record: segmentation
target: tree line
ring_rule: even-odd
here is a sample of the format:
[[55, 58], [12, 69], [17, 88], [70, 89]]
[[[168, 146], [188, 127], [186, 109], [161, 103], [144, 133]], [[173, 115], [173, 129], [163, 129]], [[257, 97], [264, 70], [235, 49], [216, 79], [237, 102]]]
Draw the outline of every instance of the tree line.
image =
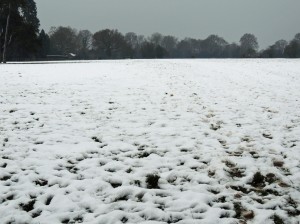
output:
[[223, 38], [217, 35], [209, 35], [205, 40], [190, 38], [185, 38], [181, 40], [171, 35], [163, 35], [159, 33], [155, 33], [147, 37], [131, 32], [122, 35], [118, 30], [110, 29], [104, 29], [97, 32], [93, 33], [88, 30], [82, 30], [78, 31], [70, 27], [51, 27], [49, 34], [42, 31], [39, 39], [43, 40], [43, 52], [47, 55], [57, 56], [62, 55], [76, 55], [75, 58], [80, 59], [123, 59], [127, 58], [138, 59], [163, 58], [260, 58], [295, 58], [300, 57], [300, 33], [296, 35], [294, 39], [289, 42], [281, 39], [266, 49], [258, 51], [259, 47], [257, 39], [253, 34], [244, 34], [240, 39], [239, 43], [229, 43]]
[[181, 40], [171, 35], [163, 35], [159, 33], [155, 33], [147, 37], [131, 32], [124, 34], [114, 29], [104, 29], [97, 32], [93, 33], [88, 30], [77, 30], [70, 27], [52, 27], [48, 33], [43, 30], [39, 31], [40, 25], [34, 0], [0, 0], [0, 49], [1, 61], [12, 60], [17, 61], [22, 60], [81, 59], [120, 59], [131, 58], [135, 59], [166, 58], [300, 58], [300, 33], [296, 34], [292, 41], [279, 40], [267, 48], [259, 51], [258, 41], [255, 35], [247, 33], [242, 36], [238, 43], [229, 43], [223, 38], [217, 35], [210, 35], [205, 39], [185, 38]]

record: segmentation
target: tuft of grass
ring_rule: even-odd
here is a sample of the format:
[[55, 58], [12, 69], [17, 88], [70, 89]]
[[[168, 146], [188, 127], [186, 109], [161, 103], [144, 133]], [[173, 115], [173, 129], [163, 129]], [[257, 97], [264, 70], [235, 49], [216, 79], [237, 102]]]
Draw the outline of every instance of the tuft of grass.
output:
[[273, 195], [278, 196], [281, 194], [277, 191], [272, 189], [257, 189], [256, 191], [259, 195], [266, 196], [271, 195], [269, 194]]
[[121, 220], [122, 223], [127, 223], [128, 222], [128, 218], [124, 216]]
[[20, 204], [20, 206], [24, 211], [29, 212], [33, 210], [34, 209], [34, 205], [36, 201], [37, 200], [30, 200], [32, 201], [27, 202], [29, 203], [23, 204], [24, 203]]
[[295, 208], [297, 208], [297, 202], [293, 200], [293, 199], [290, 195], [286, 200], [287, 204]]
[[284, 163], [284, 162], [279, 160], [275, 160], [274, 162], [273, 160], [273, 165], [276, 167], [283, 167]]
[[228, 160], [226, 160], [224, 161], [226, 166], [229, 168], [234, 168], [235, 166], [236, 165], [232, 162]]
[[32, 215], [32, 218], [35, 218], [41, 215], [42, 211], [40, 210], [37, 211], [33, 213], [32, 213], [31, 217]]
[[156, 174], [149, 174], [146, 176], [146, 180], [147, 188], [150, 189], [159, 189], [158, 182], [160, 178], [160, 176]]
[[233, 190], [242, 192], [242, 193], [246, 194], [250, 193], [250, 190], [242, 186], [230, 186]]
[[277, 179], [276, 175], [272, 173], [268, 173], [265, 178], [266, 182], [269, 182], [267, 183], [271, 184], [277, 181]]
[[114, 201], [114, 202], [121, 201], [127, 201], [129, 197], [129, 195], [123, 195], [116, 197]]
[[242, 206], [240, 202], [234, 202], [234, 208], [236, 215], [235, 213], [235, 218], [241, 218], [242, 210], [243, 210]]
[[215, 175], [216, 171], [214, 170], [209, 170], [208, 172], [208, 176], [211, 177], [213, 177]]
[[233, 168], [229, 170], [227, 170], [227, 171], [229, 175], [233, 178], [234, 177], [240, 178], [245, 176], [244, 172], [245, 171], [239, 168]]
[[9, 195], [7, 198], [6, 196], [6, 200], [13, 200], [15, 196], [16, 195], [11, 194], [13, 195]]
[[226, 196], [222, 196], [218, 198], [217, 201], [219, 203], [225, 203], [226, 201]]
[[220, 217], [221, 219], [224, 218], [230, 218], [231, 214], [228, 212], [225, 212], [221, 213]]
[[113, 188], [117, 188], [123, 185], [121, 184], [123, 183], [112, 182], [114, 183], [110, 183]]
[[292, 209], [288, 209], [286, 210], [289, 216], [300, 216], [300, 210], [297, 209], [297, 202], [292, 199], [290, 195], [286, 200], [286, 203], [287, 207], [290, 207], [291, 205]]
[[253, 211], [251, 210], [249, 211], [243, 211], [242, 214], [243, 217], [248, 220], [253, 219], [255, 215]]
[[288, 215], [291, 216], [298, 216], [299, 218], [300, 214], [300, 210], [294, 209], [292, 210], [287, 210]]
[[274, 222], [274, 224], [284, 224], [284, 222], [282, 218], [281, 218], [276, 214], [274, 214], [272, 218]]
[[135, 185], [139, 187], [141, 186], [141, 181], [139, 180], [134, 180], [134, 185]]
[[151, 153], [147, 152], [148, 151], [144, 151], [142, 152], [137, 155], [139, 159], [140, 158], [145, 158], [149, 156], [150, 156]]
[[65, 218], [61, 220], [61, 223], [66, 224], [70, 222], [70, 219], [69, 218]]
[[273, 139], [272, 135], [267, 133], [264, 133], [262, 134], [263, 136], [264, 137], [268, 139]]
[[253, 177], [253, 179], [251, 183], [252, 186], [255, 187], [264, 187], [265, 185], [265, 178], [260, 172], [256, 172]]
[[8, 111], [10, 112], [8, 113], [13, 113], [17, 111], [16, 109], [12, 109]]
[[79, 216], [77, 216], [72, 220], [76, 223], [83, 223], [83, 217], [81, 215], [77, 215]]
[[98, 137], [94, 136], [91, 138], [91, 139], [96, 142], [98, 143], [102, 143], [102, 142]]
[[215, 195], [220, 193], [221, 192], [217, 189], [209, 188], [211, 189], [206, 189], [213, 194], [215, 194]]
[[210, 129], [216, 131], [220, 129], [222, 127], [218, 124], [210, 124]]
[[143, 201], [144, 193], [142, 192], [136, 195], [136, 197], [138, 202], [142, 202]]
[[54, 196], [53, 195], [49, 195], [46, 200], [45, 203], [45, 205], [49, 205], [51, 202]]
[[35, 184], [39, 186], [46, 186], [48, 183], [48, 181], [44, 179], [38, 179], [34, 181]]
[[5, 175], [4, 176], [0, 178], [0, 181], [4, 181], [8, 180], [13, 176]]

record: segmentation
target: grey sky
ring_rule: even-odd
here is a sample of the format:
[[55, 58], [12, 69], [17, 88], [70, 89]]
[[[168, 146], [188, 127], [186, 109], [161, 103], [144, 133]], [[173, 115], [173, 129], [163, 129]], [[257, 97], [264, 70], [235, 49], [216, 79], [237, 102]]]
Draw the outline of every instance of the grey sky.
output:
[[154, 32], [173, 35], [180, 38], [191, 37], [203, 39], [212, 34], [217, 34], [223, 37], [230, 42], [237, 42], [243, 34], [249, 32], [255, 34], [258, 38], [261, 47], [265, 47], [280, 39], [291, 40], [295, 34], [300, 32], [300, 0], [36, 0], [41, 27], [48, 31], [51, 26], [69, 26], [79, 29], [88, 29], [94, 32], [106, 28], [117, 29], [123, 33], [132, 31], [138, 34], [148, 35]]

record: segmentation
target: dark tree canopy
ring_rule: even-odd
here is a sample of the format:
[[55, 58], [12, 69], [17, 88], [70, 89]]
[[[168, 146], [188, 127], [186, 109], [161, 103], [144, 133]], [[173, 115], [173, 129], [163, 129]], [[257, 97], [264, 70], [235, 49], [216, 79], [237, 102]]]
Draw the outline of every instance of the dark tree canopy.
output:
[[93, 45], [95, 50], [98, 57], [99, 58], [109, 59], [116, 58], [125, 58], [129, 57], [131, 53], [130, 51], [130, 47], [126, 41], [124, 37], [118, 30], [114, 30], [106, 29], [101, 31], [97, 32], [93, 35]]
[[300, 58], [300, 33], [296, 34], [294, 38], [286, 47], [284, 52], [285, 56], [286, 56], [290, 58]]
[[161, 45], [167, 52], [167, 56], [171, 58], [175, 56], [176, 54], [176, 47], [178, 43], [178, 39], [177, 38], [173, 36], [167, 35], [162, 38]]
[[247, 33], [242, 36], [240, 40], [241, 50], [241, 56], [244, 57], [248, 58], [249, 57], [256, 57], [256, 54], [259, 47], [258, 42], [256, 37], [252, 34]]
[[59, 26], [61, 27], [52, 27], [49, 33], [50, 39], [50, 53], [56, 55], [66, 55], [71, 53], [73, 54], [77, 54], [79, 46], [77, 38], [77, 31], [74, 29], [70, 27], [65, 27]]
[[202, 43], [202, 48], [205, 49], [205, 56], [208, 57], [222, 57], [223, 51], [226, 45], [228, 45], [227, 41], [226, 41], [222, 38], [216, 35], [211, 35], [205, 39]]
[[284, 52], [288, 44], [288, 42], [284, 40], [278, 40], [280, 41], [276, 41], [273, 45], [270, 46], [266, 49], [261, 52], [261, 56], [264, 58], [280, 58], [284, 57], [285, 53]]
[[50, 39], [48, 34], [46, 34], [44, 30], [41, 30], [41, 31], [38, 38], [40, 43], [40, 55], [39, 53], [40, 58], [46, 58], [46, 57], [50, 50]]
[[[39, 26], [39, 20], [37, 17], [37, 12], [36, 3], [32, 0], [0, 0], [0, 33], [2, 34], [0, 37], [0, 51], [2, 52], [3, 48], [4, 38], [4, 33], [6, 29], [7, 22], [7, 18], [10, 12], [10, 22], [8, 28], [8, 38], [9, 40], [7, 46], [7, 58], [11, 60], [20, 60], [28, 58], [37, 58], [39, 53], [40, 43], [38, 38]], [[10, 4], [10, 10], [8, 9]]]
[[294, 38], [294, 40], [300, 42], [300, 33], [297, 33]]

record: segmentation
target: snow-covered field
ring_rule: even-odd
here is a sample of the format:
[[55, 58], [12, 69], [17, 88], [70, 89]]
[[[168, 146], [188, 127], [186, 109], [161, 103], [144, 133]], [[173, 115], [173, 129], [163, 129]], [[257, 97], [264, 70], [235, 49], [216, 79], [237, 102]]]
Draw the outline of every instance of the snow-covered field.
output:
[[220, 223], [299, 223], [300, 207], [300, 60], [125, 60], [78, 63], [18, 64], [0, 65], [0, 223], [38, 223], [42, 224], [67, 223], [89, 223], [98, 224], [139, 223], [149, 224], [172, 223], [184, 224], [197, 223], [211, 224]]

